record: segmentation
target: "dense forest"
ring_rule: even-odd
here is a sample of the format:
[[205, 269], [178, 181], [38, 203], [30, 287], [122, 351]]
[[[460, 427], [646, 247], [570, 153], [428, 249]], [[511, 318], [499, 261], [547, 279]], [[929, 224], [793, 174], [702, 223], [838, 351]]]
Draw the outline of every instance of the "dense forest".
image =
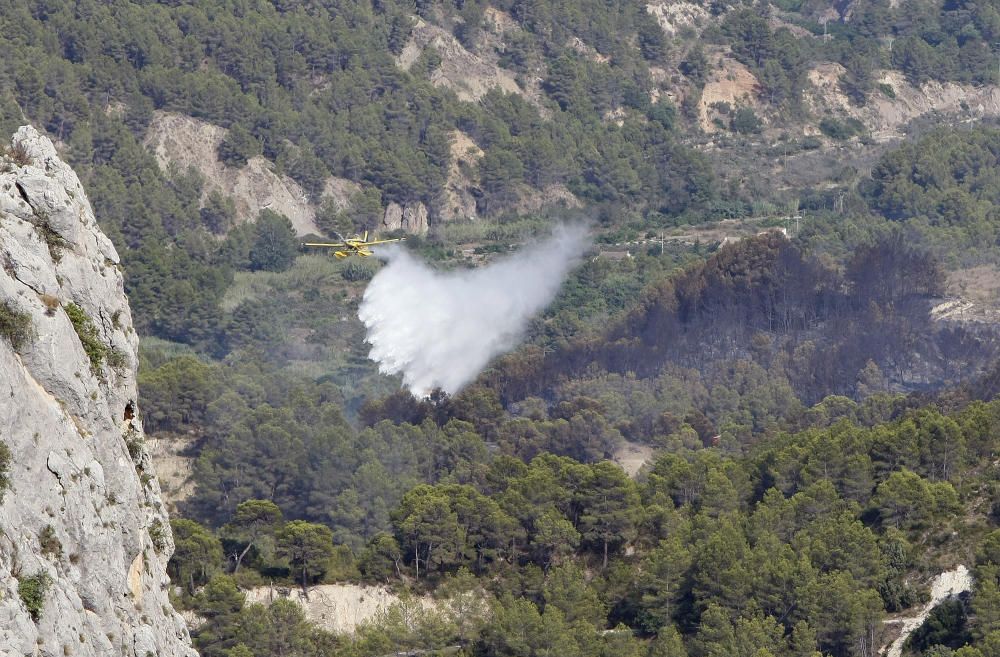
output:
[[[930, 309], [953, 295], [952, 270], [995, 263], [1000, 243], [1000, 130], [987, 119], [964, 125], [934, 114], [898, 142], [878, 142], [855, 116], [818, 114], [808, 101], [809, 73], [820, 62], [843, 66], [837, 84], [856, 110], [897, 92], [880, 81], [881, 70], [899, 71], [911, 83], [996, 84], [1000, 4], [930, 0], [825, 4], [806, 0], [697, 2], [706, 22], [666, 32], [644, 2], [415, 0], [0, 1], [0, 132], [30, 121], [49, 134], [79, 173], [100, 222], [121, 254], [141, 351], [139, 408], [148, 435], [185, 446], [191, 493], [175, 503], [171, 570], [176, 604], [198, 614], [194, 643], [205, 657], [378, 657], [395, 653], [538, 657], [874, 657], [891, 636], [885, 619], [925, 602], [929, 577], [963, 562], [974, 570], [974, 591], [938, 607], [905, 648], [912, 655], [1000, 656], [1000, 514], [995, 467], [1000, 418], [997, 330], [992, 322], [939, 321]], [[162, 169], [143, 142], [156, 112], [182, 113], [227, 128], [217, 156], [232, 170], [259, 156], [318, 199], [331, 175], [359, 185], [348, 210], [320, 206], [316, 222], [322, 232], [373, 229], [387, 204], [421, 202], [430, 208], [431, 232], [409, 238], [408, 247], [443, 269], [469, 265], [462, 246], [486, 262], [570, 219], [591, 221], [595, 244], [517, 350], [498, 359], [465, 391], [417, 400], [369, 361], [356, 306], [379, 264], [303, 254], [289, 219], [268, 209], [244, 217], [195, 170]], [[304, 590], [333, 581], [388, 585], [403, 600], [349, 636], [322, 631], [290, 600], [250, 605], [245, 591], [268, 583]], [[473, 102], [434, 82], [443, 56], [430, 46], [407, 68], [398, 63], [422, 20], [514, 76], [519, 93], [489, 90]], [[480, 222], [448, 225], [438, 216], [458, 130], [484, 152], [472, 171]], [[757, 80], [753, 102], [717, 107], [719, 136], [704, 135], [698, 120], [702, 92], [721, 55], [746, 67]], [[818, 150], [839, 164], [807, 185], [755, 186], [752, 171], [733, 173], [738, 155], [793, 170]], [[663, 243], [664, 229], [752, 220], [750, 239]], [[523, 212], [523, 198], [555, 187], [571, 193], [581, 207]], [[634, 478], [611, 459], [627, 444], [654, 453]], [[497, 11], [517, 25], [500, 35], [490, 22]], [[801, 230], [780, 232], [792, 215], [805, 220]]]
[[[216, 536], [188, 519], [173, 522], [179, 548], [173, 562], [175, 580], [185, 583], [192, 607], [210, 619], [194, 632], [204, 655], [275, 654], [290, 648], [301, 654], [377, 655], [401, 649], [441, 649], [454, 644], [475, 655], [826, 655], [874, 655], [882, 640], [884, 615], [920, 602], [925, 595], [914, 576], [964, 554], [975, 559], [977, 588], [971, 598], [935, 617], [934, 632], [916, 635], [911, 648], [925, 654], [993, 655], [1000, 640], [998, 604], [993, 465], [999, 406], [966, 400], [953, 412], [895, 404], [895, 419], [865, 424], [847, 400], [826, 402], [826, 413], [813, 412], [811, 429], [775, 435], [740, 454], [679, 444], [656, 459], [639, 483], [629, 479], [616, 464], [541, 454], [527, 461], [509, 456], [488, 457], [481, 438], [467, 431], [469, 448], [442, 468], [438, 482], [414, 486], [387, 509], [388, 524], [354, 552], [335, 540], [326, 524], [283, 519], [282, 509], [266, 498], [240, 502]], [[276, 603], [266, 610], [244, 605], [236, 585], [283, 572], [304, 586], [324, 578], [373, 581], [436, 591], [433, 610], [408, 602], [348, 639], [308, 628], [294, 603]], [[235, 558], [236, 575], [226, 575], [226, 554]], [[403, 423], [402, 429], [417, 434], [421, 428]], [[894, 405], [883, 399], [876, 409]]]

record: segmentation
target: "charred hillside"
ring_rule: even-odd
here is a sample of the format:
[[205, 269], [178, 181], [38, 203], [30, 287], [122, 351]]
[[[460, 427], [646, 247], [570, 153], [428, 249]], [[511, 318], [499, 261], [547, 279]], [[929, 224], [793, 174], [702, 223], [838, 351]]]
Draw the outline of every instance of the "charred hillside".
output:
[[530, 395], [549, 394], [564, 380], [585, 375], [596, 367], [605, 372], [645, 378], [660, 376], [666, 367], [693, 370], [703, 377], [737, 362], [749, 362], [788, 383], [802, 402], [811, 404], [832, 393], [860, 399], [873, 391], [934, 389], [981, 373], [997, 355], [997, 336], [993, 327], [935, 322], [929, 310], [944, 292], [945, 276], [939, 265], [925, 253], [911, 247], [899, 232], [858, 250], [841, 269], [805, 251], [778, 232], [770, 233], [724, 246], [702, 263], [695, 264], [651, 289], [625, 319], [600, 336], [577, 341], [538, 360], [530, 353], [515, 354], [502, 361], [497, 376], [504, 400], [515, 401]]

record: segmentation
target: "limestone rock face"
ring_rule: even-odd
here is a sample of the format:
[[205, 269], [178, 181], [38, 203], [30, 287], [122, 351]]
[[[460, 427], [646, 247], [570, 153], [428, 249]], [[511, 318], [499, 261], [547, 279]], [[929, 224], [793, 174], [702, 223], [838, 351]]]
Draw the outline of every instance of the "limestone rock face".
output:
[[[11, 451], [10, 486], [0, 503], [0, 657], [57, 656], [195, 657], [183, 619], [170, 607], [165, 567], [173, 548], [168, 519], [146, 449], [135, 405], [138, 339], [133, 328], [115, 248], [98, 227], [77, 175], [59, 158], [51, 142], [28, 126], [18, 129], [12, 142], [14, 157], [0, 157], [0, 310], [30, 319], [31, 336], [16, 348], [0, 331], [0, 441]], [[39, 611], [33, 618], [18, 588], [33, 578], [50, 580]], [[89, 357], [66, 309], [73, 305], [76, 316], [88, 318], [99, 344], [90, 343], [96, 363]]]
[[222, 127], [184, 115], [155, 111], [144, 141], [165, 173], [173, 166], [182, 172], [193, 166], [204, 178], [203, 202], [213, 190], [233, 198], [237, 211], [238, 220], [255, 220], [261, 209], [268, 209], [287, 216], [299, 236], [318, 232], [315, 222], [316, 206], [321, 204], [322, 198], [311, 203], [307, 192], [288, 176], [275, 173], [266, 159], [260, 156], [252, 158], [241, 168], [226, 167], [217, 157], [217, 150], [227, 131]]
[[425, 234], [428, 230], [428, 209], [423, 203], [417, 202], [401, 206], [396, 203], [389, 203], [385, 210], [380, 230], [384, 231], [403, 230], [411, 234]]

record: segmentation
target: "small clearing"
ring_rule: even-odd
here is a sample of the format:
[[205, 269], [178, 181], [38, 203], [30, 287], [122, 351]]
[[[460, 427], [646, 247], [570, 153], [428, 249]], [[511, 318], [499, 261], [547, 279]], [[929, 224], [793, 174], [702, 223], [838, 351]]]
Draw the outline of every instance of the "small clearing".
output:
[[628, 441], [624, 441], [622, 445], [614, 454], [614, 461], [620, 465], [630, 477], [635, 478], [644, 465], [652, 460], [654, 452], [654, 448], [650, 446]]
[[[901, 630], [899, 636], [893, 641], [884, 654], [888, 657], [901, 657], [904, 644], [910, 634], [922, 625], [934, 607], [951, 597], [972, 590], [972, 577], [965, 565], [959, 565], [954, 570], [940, 573], [933, 581], [931, 585], [931, 600], [923, 606], [916, 616], [885, 620], [886, 624], [901, 624]], [[884, 648], [879, 653], [884, 653]]]
[[[299, 588], [275, 587], [260, 587], [246, 591], [246, 603], [269, 604], [280, 597], [301, 605], [309, 621], [328, 631], [344, 634], [351, 634], [361, 625], [372, 620], [393, 605], [401, 602], [400, 598], [386, 587], [351, 584], [327, 584], [310, 587], [308, 600]], [[436, 606], [430, 598], [424, 597], [417, 600], [424, 609], [432, 609]]]
[[931, 317], [938, 321], [971, 322], [984, 322], [991, 323], [1000, 321], [1000, 269], [995, 265], [987, 264], [949, 272], [947, 286], [949, 298], [931, 308]]
[[718, 115], [713, 105], [727, 103], [732, 107], [747, 106], [759, 110], [760, 106], [758, 99], [759, 81], [745, 65], [725, 55], [721, 55], [714, 61], [708, 81], [704, 86], [699, 107], [699, 121], [703, 131], [710, 134], [719, 130], [712, 120]]

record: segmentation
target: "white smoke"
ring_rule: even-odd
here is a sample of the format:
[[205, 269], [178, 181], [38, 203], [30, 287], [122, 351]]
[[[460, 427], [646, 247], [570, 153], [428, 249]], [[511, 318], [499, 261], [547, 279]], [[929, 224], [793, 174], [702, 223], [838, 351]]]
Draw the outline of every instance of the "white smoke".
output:
[[568, 271], [588, 245], [584, 226], [559, 227], [551, 237], [500, 261], [478, 269], [447, 272], [436, 271], [401, 249], [384, 251], [389, 263], [377, 273], [367, 287], [359, 311], [359, 317], [368, 330], [366, 340], [371, 346], [369, 358], [379, 363], [380, 371], [387, 374], [402, 374], [404, 383], [416, 397], [424, 397], [437, 387], [452, 394], [474, 379], [493, 357], [512, 349], [521, 338], [530, 318], [551, 303]]

